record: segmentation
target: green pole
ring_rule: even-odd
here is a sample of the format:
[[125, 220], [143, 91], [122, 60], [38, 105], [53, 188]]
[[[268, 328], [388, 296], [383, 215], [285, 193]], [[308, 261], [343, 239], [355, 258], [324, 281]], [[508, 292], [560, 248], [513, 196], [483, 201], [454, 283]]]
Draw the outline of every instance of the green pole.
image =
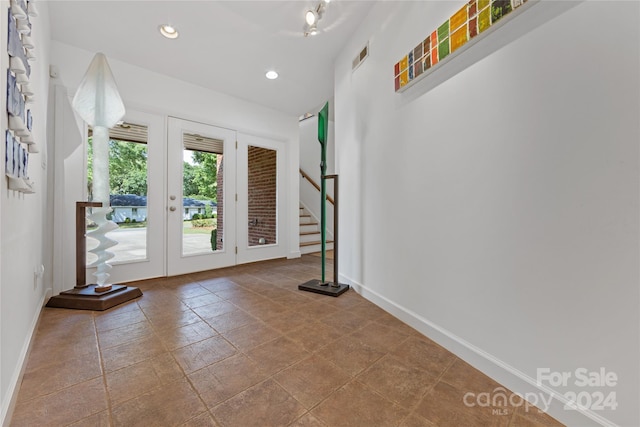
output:
[[321, 173], [321, 248], [322, 278], [321, 282], [325, 283], [326, 246], [326, 181], [325, 177], [327, 168], [326, 161], [326, 152], [328, 128], [328, 118], [329, 104], [327, 102], [318, 114], [318, 139], [321, 145], [321, 161], [320, 165]]

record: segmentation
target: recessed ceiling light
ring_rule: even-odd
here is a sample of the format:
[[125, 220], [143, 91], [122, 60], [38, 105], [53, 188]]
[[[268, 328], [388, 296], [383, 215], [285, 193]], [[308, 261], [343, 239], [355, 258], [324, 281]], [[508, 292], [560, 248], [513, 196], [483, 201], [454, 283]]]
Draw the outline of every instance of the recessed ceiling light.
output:
[[167, 38], [172, 39], [176, 39], [179, 35], [179, 34], [176, 28], [168, 24], [164, 24], [159, 26], [159, 30], [162, 35]]
[[305, 19], [306, 23], [310, 26], [314, 24], [318, 21], [318, 14], [316, 11], [312, 10], [308, 10], [305, 15]]
[[278, 74], [276, 71], [272, 70], [271, 70], [267, 72], [266, 73], [265, 75], [267, 79], [273, 80], [278, 78]]

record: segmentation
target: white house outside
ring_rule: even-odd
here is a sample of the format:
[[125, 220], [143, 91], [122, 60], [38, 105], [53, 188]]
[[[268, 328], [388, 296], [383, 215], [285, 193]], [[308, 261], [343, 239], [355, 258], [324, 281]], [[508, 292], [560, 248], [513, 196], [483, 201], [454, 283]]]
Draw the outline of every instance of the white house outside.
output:
[[[112, 220], [117, 223], [132, 222], [144, 222], [147, 218], [147, 197], [134, 195], [110, 195], [110, 203], [113, 210], [111, 214]], [[217, 203], [209, 200], [197, 200], [190, 198], [183, 198], [183, 205], [182, 209], [183, 215], [183, 220], [191, 220], [195, 214], [205, 215], [207, 205], [211, 206], [212, 214], [217, 214]]]

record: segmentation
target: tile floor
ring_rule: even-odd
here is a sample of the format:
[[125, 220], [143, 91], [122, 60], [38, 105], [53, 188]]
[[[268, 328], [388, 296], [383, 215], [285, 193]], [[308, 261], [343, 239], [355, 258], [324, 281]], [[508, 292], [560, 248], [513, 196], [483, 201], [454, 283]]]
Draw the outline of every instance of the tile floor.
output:
[[526, 411], [523, 405], [500, 407], [468, 407], [462, 402], [465, 392], [493, 392], [499, 385], [430, 340], [350, 290], [338, 298], [297, 291], [297, 285], [320, 275], [318, 258], [307, 256], [297, 260], [280, 260], [170, 278], [134, 283], [144, 291], [143, 297], [103, 312], [82, 311], [45, 308], [42, 312], [13, 415], [11, 426], [328, 426], [554, 426], [562, 425], [533, 407]]

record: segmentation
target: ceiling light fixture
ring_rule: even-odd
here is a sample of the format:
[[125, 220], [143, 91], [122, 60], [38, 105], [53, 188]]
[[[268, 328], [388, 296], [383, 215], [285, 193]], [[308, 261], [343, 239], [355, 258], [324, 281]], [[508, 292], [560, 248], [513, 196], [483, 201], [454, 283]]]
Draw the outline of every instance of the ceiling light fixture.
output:
[[319, 18], [318, 13], [314, 10], [308, 10], [305, 15], [305, 19], [306, 23], [310, 26], [316, 24]]
[[172, 39], [176, 39], [179, 35], [179, 34], [176, 28], [168, 24], [164, 24], [159, 26], [159, 30], [162, 35], [167, 38]]
[[305, 24], [303, 28], [303, 33], [305, 37], [311, 35], [315, 35], [319, 32], [317, 27], [318, 23], [322, 17], [330, 0], [321, 0], [314, 9], [310, 9], [306, 11], [305, 16]]
[[278, 78], [278, 74], [276, 71], [272, 70], [268, 71], [267, 71], [265, 75], [267, 79], [273, 80]]

